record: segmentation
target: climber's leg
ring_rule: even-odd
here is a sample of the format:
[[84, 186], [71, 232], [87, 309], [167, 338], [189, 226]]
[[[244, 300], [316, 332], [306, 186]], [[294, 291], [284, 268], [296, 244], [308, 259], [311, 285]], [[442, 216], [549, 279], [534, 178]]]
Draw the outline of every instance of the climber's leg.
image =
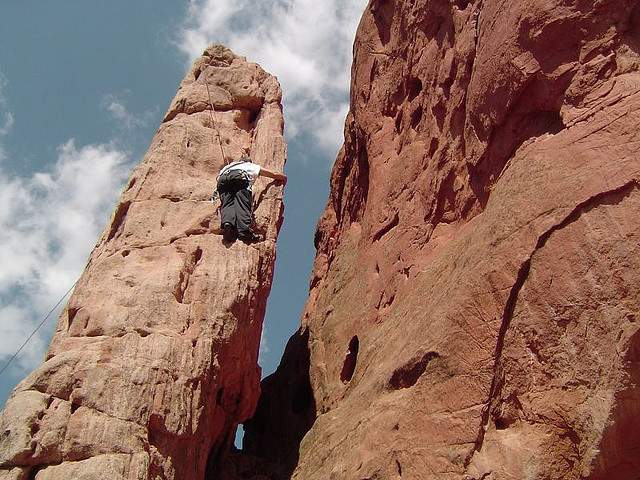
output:
[[239, 238], [253, 240], [254, 236], [253, 232], [251, 230], [251, 226], [253, 218], [253, 207], [252, 192], [247, 189], [242, 189], [237, 192], [235, 196], [235, 203], [236, 225]]
[[220, 212], [221, 214], [221, 225], [222, 229], [225, 233], [230, 230], [237, 230], [237, 219], [235, 203], [235, 193], [227, 191], [219, 192], [221, 204]]

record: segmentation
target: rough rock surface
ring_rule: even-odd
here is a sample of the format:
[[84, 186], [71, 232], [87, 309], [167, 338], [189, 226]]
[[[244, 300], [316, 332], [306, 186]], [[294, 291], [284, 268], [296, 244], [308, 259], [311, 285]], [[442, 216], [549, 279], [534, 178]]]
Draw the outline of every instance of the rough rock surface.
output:
[[350, 112], [345, 126], [345, 143], [333, 170], [330, 198], [316, 235], [317, 256], [300, 332], [292, 339], [279, 370], [265, 382], [256, 417], [246, 424], [244, 450], [227, 459], [230, 478], [359, 479], [544, 479], [637, 480], [640, 476], [640, 2], [636, 0], [387, 0], [371, 0], [361, 22], [356, 40]]
[[262, 323], [273, 272], [276, 238], [282, 219], [281, 188], [260, 180], [254, 188], [257, 225], [265, 231], [266, 240], [256, 244], [224, 243], [220, 234], [218, 214], [209, 199], [223, 161], [211, 121], [205, 82], [210, 83], [217, 123], [228, 155], [237, 156], [247, 147], [256, 162], [278, 172], [285, 163], [280, 86], [275, 78], [220, 45], [207, 49], [185, 78], [142, 163], [134, 171], [109, 224], [90, 257], [89, 262], [60, 320], [44, 364], [16, 387], [0, 419], [0, 479], [36, 480], [99, 479], [203, 479], [207, 468], [232, 443], [236, 425], [252, 414], [258, 398], [260, 373], [257, 361]]

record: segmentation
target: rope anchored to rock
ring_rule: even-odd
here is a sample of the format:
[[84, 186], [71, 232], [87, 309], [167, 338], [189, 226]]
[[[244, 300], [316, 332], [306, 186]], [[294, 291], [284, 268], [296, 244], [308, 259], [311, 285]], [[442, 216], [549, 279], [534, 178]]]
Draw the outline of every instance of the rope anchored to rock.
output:
[[210, 107], [209, 114], [210, 112], [210, 118], [212, 123], [212, 127], [216, 130], [218, 140], [222, 155], [223, 163], [227, 164], [226, 156], [224, 150], [222, 143], [220, 132], [214, 119], [213, 115], [214, 109], [212, 101], [208, 82], [205, 82], [206, 87], [208, 95]]

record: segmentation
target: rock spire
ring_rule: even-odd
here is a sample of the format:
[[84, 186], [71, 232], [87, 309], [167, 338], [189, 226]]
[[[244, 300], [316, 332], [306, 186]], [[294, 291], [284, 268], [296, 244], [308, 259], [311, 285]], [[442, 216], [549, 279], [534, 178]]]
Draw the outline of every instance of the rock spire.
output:
[[45, 362], [15, 388], [0, 419], [0, 480], [136, 479], [191, 480], [204, 478], [207, 469], [233, 441], [236, 426], [252, 414], [259, 395], [260, 370], [257, 363], [263, 317], [273, 275], [276, 239], [282, 219], [282, 188], [260, 179], [254, 188], [257, 223], [267, 238], [258, 244], [222, 243], [217, 212], [209, 199], [223, 161], [211, 122], [206, 84], [210, 85], [216, 121], [227, 155], [238, 156], [247, 148], [256, 163], [281, 172], [286, 158], [280, 88], [275, 78], [220, 45], [208, 48], [188, 72], [142, 163], [134, 170], [110, 222], [91, 255], [87, 266], [60, 319]]

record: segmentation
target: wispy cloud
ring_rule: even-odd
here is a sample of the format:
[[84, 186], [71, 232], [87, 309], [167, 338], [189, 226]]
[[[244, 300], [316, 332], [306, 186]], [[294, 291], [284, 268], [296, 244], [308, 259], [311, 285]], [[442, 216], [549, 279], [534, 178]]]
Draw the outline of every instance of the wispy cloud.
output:
[[6, 156], [4, 145], [4, 140], [11, 130], [14, 123], [14, 118], [12, 112], [9, 110], [5, 94], [6, 87], [8, 82], [0, 71], [0, 161], [2, 161]]
[[278, 76], [283, 88], [288, 134], [291, 138], [303, 134], [313, 139], [327, 152], [334, 153], [342, 142], [342, 130], [348, 102], [353, 41], [357, 24], [366, 4], [366, 0], [273, 0], [261, 2], [246, 0], [191, 0], [187, 18], [179, 36], [178, 47], [191, 59], [198, 57], [209, 43], [218, 42], [226, 44], [237, 53], [259, 63], [268, 71]]
[[107, 111], [114, 122], [116, 122], [118, 129], [124, 131], [130, 131], [143, 128], [149, 125], [154, 119], [156, 111], [147, 111], [140, 113], [135, 113], [129, 110], [124, 95], [113, 94], [109, 94], [104, 96], [102, 103], [102, 107]]

